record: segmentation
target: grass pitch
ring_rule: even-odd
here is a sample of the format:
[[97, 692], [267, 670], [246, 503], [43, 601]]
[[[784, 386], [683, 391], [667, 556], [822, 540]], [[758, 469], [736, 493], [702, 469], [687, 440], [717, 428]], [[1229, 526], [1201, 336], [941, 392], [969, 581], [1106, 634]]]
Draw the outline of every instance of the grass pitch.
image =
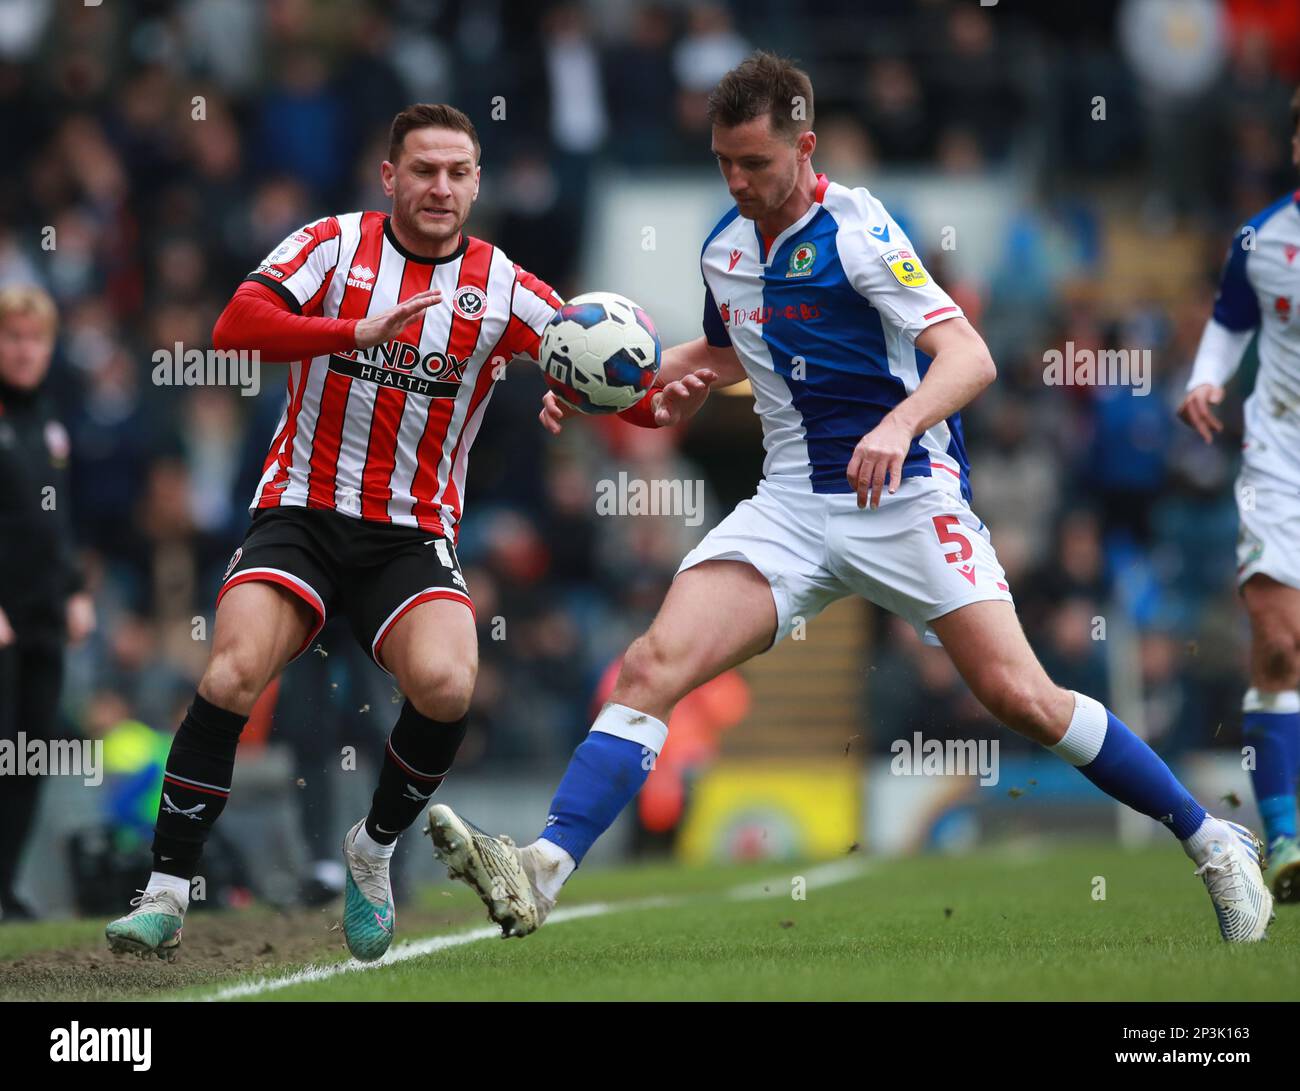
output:
[[[855, 855], [827, 864], [761, 864], [703, 869], [657, 866], [580, 873], [567, 885], [560, 915], [524, 941], [495, 939], [476, 898], [458, 885], [432, 888], [398, 912], [398, 941], [383, 962], [363, 967], [347, 958], [337, 927], [340, 910], [284, 915], [262, 910], [191, 915], [177, 964], [113, 957], [103, 947], [101, 920], [0, 927], [0, 999], [528, 1000], [1300, 1000], [1300, 907], [1281, 907], [1266, 943], [1233, 948], [1220, 941], [1208, 897], [1176, 845], [1163, 844], [1134, 853], [1105, 845], [986, 850], [963, 857], [879, 861]], [[805, 898], [797, 900], [798, 877], [806, 881]]]

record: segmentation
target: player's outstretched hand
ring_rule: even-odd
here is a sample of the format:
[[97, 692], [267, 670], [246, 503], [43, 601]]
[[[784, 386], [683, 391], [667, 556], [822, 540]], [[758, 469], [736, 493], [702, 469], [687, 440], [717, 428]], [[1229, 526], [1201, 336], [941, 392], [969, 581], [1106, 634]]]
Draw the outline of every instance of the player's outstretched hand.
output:
[[562, 422], [565, 418], [577, 415], [578, 411], [565, 403], [552, 391], [547, 390], [543, 398], [543, 407], [539, 415], [539, 421], [549, 431], [557, 435], [562, 431]]
[[412, 296], [390, 309], [378, 315], [360, 320], [354, 329], [357, 349], [366, 349], [393, 339], [405, 328], [408, 323], [429, 307], [441, 302], [442, 292], [438, 289], [430, 289]]
[[665, 386], [654, 397], [654, 417], [657, 427], [668, 427], [689, 419], [697, 412], [707, 399], [709, 388], [718, 378], [717, 373], [708, 368], [700, 368]]
[[[658, 427], [667, 427], [688, 419], [696, 413], [707, 397], [709, 388], [718, 378], [717, 373], [710, 368], [701, 368], [653, 393], [654, 420]], [[539, 421], [546, 429], [556, 435], [561, 433], [564, 419], [578, 415], [578, 411], [564, 402], [552, 391], [547, 391], [543, 398], [543, 407], [539, 414]]]
[[887, 414], [880, 424], [858, 442], [847, 469], [847, 479], [857, 495], [859, 509], [869, 504], [873, 509], [878, 507], [883, 487], [887, 485], [889, 493], [893, 494], [901, 483], [903, 464], [912, 443], [912, 436], [906, 427]]
[[1208, 382], [1197, 386], [1186, 395], [1177, 411], [1178, 417], [1191, 427], [1208, 443], [1212, 443], [1215, 433], [1223, 430], [1223, 424], [1214, 413], [1212, 407], [1222, 403], [1225, 392], [1223, 387]]

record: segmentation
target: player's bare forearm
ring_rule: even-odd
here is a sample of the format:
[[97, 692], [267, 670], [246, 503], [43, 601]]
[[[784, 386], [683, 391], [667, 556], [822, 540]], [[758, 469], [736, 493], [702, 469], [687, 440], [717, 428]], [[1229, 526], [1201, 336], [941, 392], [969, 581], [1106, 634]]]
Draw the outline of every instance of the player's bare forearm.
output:
[[859, 507], [878, 507], [883, 489], [895, 493], [902, 479], [903, 465], [915, 437], [963, 408], [996, 378], [996, 369], [985, 343], [964, 318], [954, 318], [925, 329], [916, 339], [916, 346], [933, 359], [919, 387], [886, 415], [877, 426], [859, 440], [846, 470], [847, 478], [858, 497]]
[[731, 345], [721, 347], [710, 345], [705, 337], [701, 337], [666, 350], [656, 382], [657, 389], [649, 399], [649, 420], [633, 418], [629, 419], [644, 426], [669, 427], [690, 419], [702, 406], [712, 385], [731, 386], [745, 378], [745, 371]]
[[691, 340], [664, 350], [656, 386], [665, 386], [699, 370], [706, 369], [713, 371], [717, 376], [714, 386], [723, 387], [734, 385], [745, 379], [744, 369], [732, 346], [719, 347], [710, 345], [704, 336]]
[[965, 318], [956, 318], [931, 326], [916, 338], [916, 346], [933, 359], [923, 380], [911, 395], [898, 404], [889, 415], [908, 430], [909, 438], [919, 435], [935, 424], [957, 413], [977, 397], [996, 378], [996, 367], [984, 341]]

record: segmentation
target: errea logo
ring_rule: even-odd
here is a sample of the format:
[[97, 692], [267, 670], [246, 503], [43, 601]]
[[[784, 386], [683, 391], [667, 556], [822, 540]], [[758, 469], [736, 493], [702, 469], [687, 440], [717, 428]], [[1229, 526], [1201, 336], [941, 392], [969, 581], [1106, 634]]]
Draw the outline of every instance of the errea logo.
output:
[[349, 275], [346, 282], [348, 286], [372, 292], [375, 272], [365, 265], [358, 264], [353, 266], [349, 271]]

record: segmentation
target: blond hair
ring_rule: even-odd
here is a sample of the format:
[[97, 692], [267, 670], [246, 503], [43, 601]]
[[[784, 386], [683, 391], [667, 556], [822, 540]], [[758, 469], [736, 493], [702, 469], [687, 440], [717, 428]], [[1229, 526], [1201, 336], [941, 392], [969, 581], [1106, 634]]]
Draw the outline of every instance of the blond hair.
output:
[[43, 289], [34, 285], [22, 284], [0, 288], [0, 324], [7, 322], [10, 317], [17, 315], [34, 315], [44, 322], [51, 336], [56, 332], [58, 319], [56, 306], [50, 295]]

